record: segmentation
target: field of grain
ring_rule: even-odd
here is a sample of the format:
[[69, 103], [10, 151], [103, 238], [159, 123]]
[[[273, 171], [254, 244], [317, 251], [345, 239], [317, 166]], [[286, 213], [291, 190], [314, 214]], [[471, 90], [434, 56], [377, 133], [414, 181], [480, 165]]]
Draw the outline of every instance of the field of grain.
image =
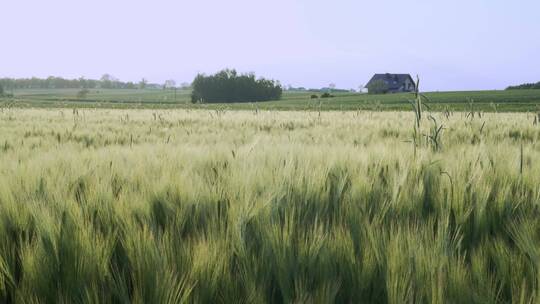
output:
[[414, 131], [415, 118], [412, 112], [305, 112], [197, 110], [3, 109], [0, 113], [0, 302], [76, 303], [81, 302], [130, 303], [538, 303], [540, 297], [540, 129], [533, 114], [521, 114], [441, 112], [423, 116], [420, 130]]

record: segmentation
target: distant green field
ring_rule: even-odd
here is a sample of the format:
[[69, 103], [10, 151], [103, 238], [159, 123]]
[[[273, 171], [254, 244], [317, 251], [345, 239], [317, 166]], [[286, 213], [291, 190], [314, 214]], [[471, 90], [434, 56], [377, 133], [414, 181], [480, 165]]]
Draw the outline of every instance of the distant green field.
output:
[[[138, 90], [106, 89], [92, 90], [83, 98], [77, 98], [78, 89], [30, 89], [13, 91], [14, 98], [9, 98], [0, 99], [0, 104], [21, 107], [76, 107], [109, 108], [201, 108], [218, 109], [222, 108], [235, 109], [288, 110], [410, 110], [409, 100], [413, 98], [412, 94], [401, 94], [371, 95], [356, 93], [336, 93], [334, 98], [320, 99], [311, 99], [312, 92], [285, 92], [281, 100], [255, 103], [212, 104], [196, 105], [190, 104], [190, 90]], [[512, 91], [473, 91], [451, 92], [429, 92], [425, 94], [431, 101], [429, 104], [432, 110], [440, 111], [445, 110], [470, 110], [471, 106], [477, 111], [540, 111], [540, 90], [514, 90]]]

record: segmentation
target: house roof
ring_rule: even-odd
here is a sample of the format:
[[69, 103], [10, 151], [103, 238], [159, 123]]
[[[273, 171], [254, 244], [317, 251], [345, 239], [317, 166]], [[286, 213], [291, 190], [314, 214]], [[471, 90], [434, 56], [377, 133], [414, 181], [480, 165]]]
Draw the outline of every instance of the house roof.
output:
[[414, 85], [414, 81], [410, 74], [394, 74], [386, 73], [384, 74], [375, 74], [371, 79], [366, 86], [366, 87], [370, 85], [372, 82], [381, 80], [385, 82], [387, 85], [389, 89], [399, 89], [404, 83], [408, 78]]

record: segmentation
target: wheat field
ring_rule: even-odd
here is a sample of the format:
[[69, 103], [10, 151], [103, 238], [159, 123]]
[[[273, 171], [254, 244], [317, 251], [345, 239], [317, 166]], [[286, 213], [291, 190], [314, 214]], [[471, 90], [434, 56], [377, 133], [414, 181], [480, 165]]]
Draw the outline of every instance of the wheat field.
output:
[[538, 303], [540, 299], [540, 130], [534, 114], [442, 112], [424, 115], [416, 132], [413, 112], [313, 112], [175, 110], [3, 109], [0, 113], [0, 303], [22, 303]]

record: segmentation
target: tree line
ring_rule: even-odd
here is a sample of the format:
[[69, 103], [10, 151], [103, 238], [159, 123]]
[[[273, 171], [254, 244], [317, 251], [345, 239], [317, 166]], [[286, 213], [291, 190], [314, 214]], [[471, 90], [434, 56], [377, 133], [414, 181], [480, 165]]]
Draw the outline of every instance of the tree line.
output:
[[108, 74], [104, 74], [99, 80], [87, 79], [83, 77], [76, 79], [67, 79], [60, 77], [51, 76], [43, 79], [35, 77], [29, 78], [0, 78], [0, 87], [4, 87], [4, 90], [23, 89], [94, 89], [98, 88], [107, 89], [141, 89], [147, 87], [148, 83], [144, 78], [139, 83], [129, 82], [123, 82]]
[[540, 89], [540, 82], [536, 82], [538, 83], [527, 83], [519, 85], [514, 86], [510, 86], [505, 90], [511, 90], [528, 89]]
[[[243, 74], [239, 74], [236, 70], [225, 69], [213, 75], [207, 76], [203, 74], [198, 74], [191, 85], [192, 91], [191, 98], [192, 102], [206, 102], [210, 103], [225, 102], [250, 102], [274, 100], [278, 100], [282, 97], [283, 90], [279, 81], [270, 80], [263, 78], [257, 78], [253, 73]], [[76, 79], [67, 79], [60, 77], [51, 76], [45, 79], [36, 77], [28, 78], [0, 78], [0, 95], [6, 91], [20, 89], [79, 89], [80, 98], [82, 98], [87, 94], [89, 89], [133, 89], [156, 88], [168, 89], [177, 88], [175, 80], [167, 80], [163, 85], [149, 84], [144, 78], [137, 84], [131, 82], [123, 82], [108, 74], [104, 74], [99, 80], [87, 79], [83, 77]], [[189, 88], [190, 84], [186, 83], [182, 83], [180, 88]]]
[[245, 74], [239, 74], [234, 70], [225, 69], [213, 75], [207, 76], [203, 74], [198, 74], [195, 78], [192, 84], [192, 93], [191, 98], [192, 102], [214, 103], [221, 102], [250, 102], [276, 100], [280, 99], [282, 95], [282, 88], [279, 82], [262, 78], [257, 79], [253, 73]]

